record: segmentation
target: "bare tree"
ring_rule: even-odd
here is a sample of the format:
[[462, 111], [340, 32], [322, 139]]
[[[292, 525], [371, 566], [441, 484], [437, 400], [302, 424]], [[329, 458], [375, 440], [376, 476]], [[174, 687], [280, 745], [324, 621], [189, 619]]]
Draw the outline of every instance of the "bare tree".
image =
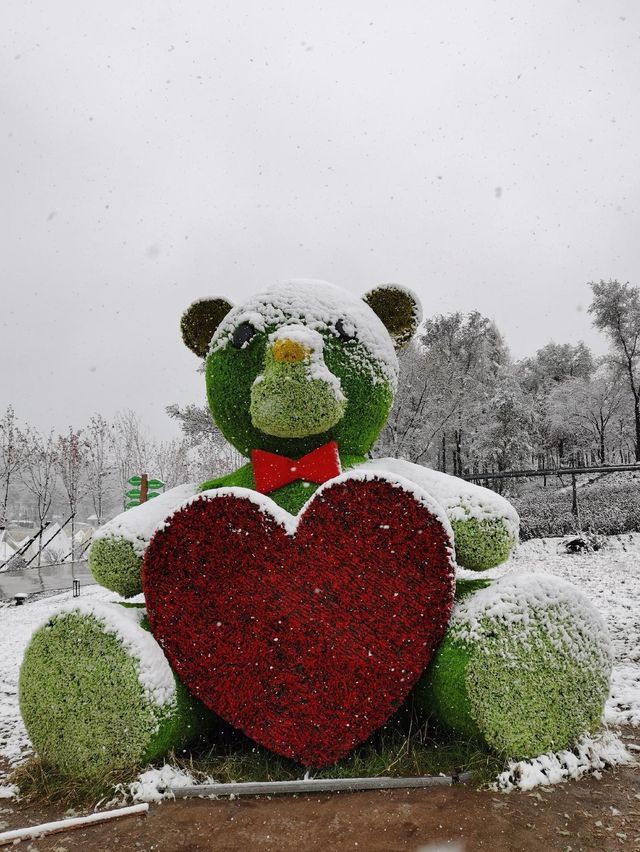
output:
[[9, 405], [0, 421], [0, 483], [2, 490], [0, 513], [0, 531], [6, 527], [7, 519], [7, 511], [10, 488], [11, 484], [24, 461], [26, 436], [18, 426], [13, 407]]
[[102, 523], [103, 512], [107, 489], [107, 480], [114, 473], [115, 462], [112, 455], [111, 427], [101, 414], [91, 416], [86, 432], [85, 440], [86, 444], [86, 456], [88, 469], [87, 483], [98, 525]]
[[588, 311], [593, 315], [595, 326], [607, 334], [612, 344], [611, 360], [625, 376], [633, 402], [635, 433], [635, 459], [640, 462], [640, 289], [611, 279], [610, 281], [590, 282], [594, 297]]
[[55, 463], [67, 498], [71, 519], [71, 562], [75, 561], [75, 517], [79, 501], [87, 491], [88, 478], [87, 442], [83, 436], [82, 430], [75, 430], [70, 426], [67, 432], [58, 436], [55, 445]]
[[131, 476], [149, 472], [152, 443], [147, 429], [141, 422], [137, 414], [131, 410], [125, 410], [117, 414], [111, 429], [111, 442], [114, 458], [114, 468], [122, 502], [124, 509], [126, 505], [125, 494], [129, 487], [128, 480]]
[[591, 379], [579, 378], [569, 379], [556, 387], [550, 397], [550, 413], [558, 427], [573, 431], [577, 443], [597, 454], [600, 464], [605, 464], [607, 459], [606, 449], [608, 435], [616, 414], [621, 411], [624, 393], [620, 377], [603, 365]]
[[32, 429], [27, 433], [25, 462], [21, 470], [21, 478], [25, 487], [35, 499], [35, 508], [40, 529], [38, 548], [38, 568], [41, 564], [42, 538], [42, 528], [51, 507], [56, 487], [56, 462], [57, 452], [52, 430], [46, 437]]

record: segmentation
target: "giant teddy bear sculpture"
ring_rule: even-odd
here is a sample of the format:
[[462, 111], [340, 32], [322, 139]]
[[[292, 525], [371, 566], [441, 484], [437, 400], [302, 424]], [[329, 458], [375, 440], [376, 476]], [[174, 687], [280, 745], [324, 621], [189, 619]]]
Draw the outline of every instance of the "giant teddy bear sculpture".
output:
[[395, 285], [377, 287], [361, 300], [325, 282], [295, 281], [269, 290], [238, 306], [219, 298], [196, 301], [182, 317], [183, 340], [205, 362], [207, 395], [213, 420], [232, 445], [250, 460], [242, 468], [203, 484], [184, 484], [114, 518], [96, 533], [88, 561], [96, 581], [127, 599], [144, 592], [144, 606], [112, 602], [70, 603], [35, 632], [22, 664], [19, 689], [22, 714], [32, 742], [45, 763], [68, 775], [86, 777], [138, 766], [182, 746], [220, 717], [265, 747], [309, 767], [329, 766], [378, 729], [411, 695], [422, 714], [511, 758], [571, 746], [583, 731], [597, 728], [608, 689], [611, 662], [607, 630], [582, 593], [552, 576], [506, 575], [497, 580], [469, 580], [469, 574], [506, 562], [518, 538], [518, 516], [508, 501], [488, 490], [402, 460], [367, 458], [392, 406], [398, 371], [396, 351], [410, 340], [420, 322], [419, 302], [411, 292]]

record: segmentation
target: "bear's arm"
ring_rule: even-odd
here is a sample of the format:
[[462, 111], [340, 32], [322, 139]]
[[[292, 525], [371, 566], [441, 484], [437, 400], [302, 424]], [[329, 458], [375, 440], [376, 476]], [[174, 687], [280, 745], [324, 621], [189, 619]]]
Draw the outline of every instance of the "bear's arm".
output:
[[163, 521], [179, 507], [198, 493], [198, 486], [194, 483], [187, 483], [173, 488], [138, 506], [121, 513], [106, 523], [94, 533], [88, 556], [89, 567], [96, 581], [101, 585], [127, 598], [141, 593], [140, 566], [144, 552], [153, 534]]
[[515, 508], [503, 497], [488, 489], [462, 479], [400, 459], [382, 458], [367, 461], [362, 465], [364, 469], [385, 471], [403, 476], [421, 487], [440, 503], [445, 510], [454, 531], [456, 558], [459, 565], [472, 570], [487, 570], [507, 560], [518, 542], [519, 518]]

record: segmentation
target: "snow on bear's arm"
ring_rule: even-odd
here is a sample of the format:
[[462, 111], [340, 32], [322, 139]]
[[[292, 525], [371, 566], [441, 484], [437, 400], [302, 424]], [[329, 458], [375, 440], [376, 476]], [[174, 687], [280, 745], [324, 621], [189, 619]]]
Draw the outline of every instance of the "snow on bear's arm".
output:
[[141, 505], [130, 509], [118, 515], [98, 529], [94, 535], [93, 540], [113, 538], [120, 538], [130, 542], [137, 555], [142, 556], [151, 538], [158, 527], [162, 524], [166, 517], [170, 515], [181, 505], [199, 491], [198, 485], [194, 483], [188, 483], [169, 490]]
[[491, 490], [463, 480], [459, 478], [400, 459], [382, 458], [365, 462], [358, 468], [386, 472], [402, 476], [414, 482], [434, 497], [444, 508], [450, 521], [464, 520], [474, 518], [479, 521], [486, 520], [502, 520], [510, 536], [517, 541], [519, 530], [519, 517], [513, 506], [505, 499]]

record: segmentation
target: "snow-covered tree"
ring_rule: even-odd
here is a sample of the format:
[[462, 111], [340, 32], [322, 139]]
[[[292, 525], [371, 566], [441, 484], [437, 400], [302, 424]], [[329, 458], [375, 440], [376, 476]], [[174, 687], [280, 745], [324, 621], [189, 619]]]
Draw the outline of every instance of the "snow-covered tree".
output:
[[125, 492], [131, 488], [128, 481], [131, 476], [151, 472], [152, 440], [148, 429], [144, 426], [135, 412], [131, 410], [125, 410], [117, 413], [111, 428], [111, 443], [114, 460], [114, 467], [115, 479], [119, 494], [118, 498], [124, 508], [126, 504]]
[[164, 484], [167, 489], [189, 481], [191, 473], [191, 465], [189, 457], [189, 446], [186, 439], [174, 439], [169, 441], [154, 443], [152, 450], [151, 469], [154, 477], [158, 477]]
[[555, 389], [570, 379], [589, 379], [597, 366], [591, 350], [580, 340], [577, 344], [558, 344], [552, 341], [537, 351], [536, 355], [518, 362], [516, 369], [520, 383], [527, 398], [531, 420], [529, 441], [531, 446], [532, 463], [545, 468], [560, 464], [574, 436], [567, 424], [551, 410], [551, 397]]
[[27, 434], [26, 443], [25, 462], [21, 469], [21, 477], [23, 484], [34, 500], [36, 514], [40, 528], [38, 560], [38, 568], [41, 563], [42, 537], [42, 528], [51, 507], [56, 488], [56, 463], [57, 451], [56, 444], [52, 430], [46, 437], [34, 429], [30, 429]]
[[563, 429], [566, 435], [573, 436], [576, 446], [586, 451], [587, 456], [593, 451], [601, 465], [607, 462], [607, 438], [613, 431], [614, 416], [621, 410], [624, 396], [624, 390], [619, 375], [614, 373], [607, 365], [602, 365], [591, 378], [571, 378], [556, 387], [550, 395], [550, 407], [551, 415], [557, 429]]
[[98, 413], [91, 417], [85, 432], [87, 470], [87, 488], [92, 502], [98, 525], [102, 523], [105, 501], [107, 493], [108, 479], [114, 473], [115, 462], [112, 451], [111, 428], [103, 416]]
[[541, 389], [545, 391], [550, 387], [571, 378], [589, 378], [597, 367], [591, 351], [582, 340], [575, 344], [558, 344], [552, 341], [537, 351], [536, 355], [520, 362], [519, 366], [523, 384], [526, 390], [536, 392]]
[[179, 422], [188, 445], [191, 464], [191, 478], [202, 481], [231, 472], [247, 461], [227, 440], [215, 424], [207, 407], [191, 404], [182, 408], [174, 404], [166, 407], [168, 415]]
[[88, 485], [89, 465], [87, 449], [87, 444], [82, 431], [69, 427], [67, 431], [57, 437], [55, 444], [55, 463], [69, 507], [71, 530], [71, 562], [75, 559], [75, 518], [79, 501], [88, 492]]
[[447, 471], [451, 459], [452, 473], [460, 474], [473, 464], [472, 449], [477, 420], [486, 413], [486, 407], [494, 392], [503, 366], [509, 363], [509, 354], [501, 335], [492, 321], [475, 311], [466, 315], [459, 313], [436, 316], [426, 321], [420, 334], [400, 355], [400, 376], [397, 396], [387, 425], [375, 447], [375, 455], [395, 455], [422, 464], [432, 463]]
[[611, 354], [611, 361], [625, 378], [629, 393], [632, 399], [635, 431], [635, 459], [640, 462], [640, 289], [614, 280], [590, 283], [594, 296], [588, 311], [593, 315], [595, 326], [607, 334], [612, 345]]
[[18, 425], [16, 416], [13, 407], [9, 405], [0, 420], [0, 485], [1, 489], [0, 520], [0, 531], [6, 527], [8, 502], [11, 485], [14, 481], [24, 461], [26, 445], [26, 436], [24, 432]]
[[494, 468], [499, 472], [520, 468], [525, 466], [531, 454], [531, 419], [530, 403], [518, 381], [516, 371], [510, 366], [504, 366], [500, 370], [495, 383], [494, 391], [485, 408], [485, 416], [477, 425], [472, 451], [476, 459], [486, 467]]

